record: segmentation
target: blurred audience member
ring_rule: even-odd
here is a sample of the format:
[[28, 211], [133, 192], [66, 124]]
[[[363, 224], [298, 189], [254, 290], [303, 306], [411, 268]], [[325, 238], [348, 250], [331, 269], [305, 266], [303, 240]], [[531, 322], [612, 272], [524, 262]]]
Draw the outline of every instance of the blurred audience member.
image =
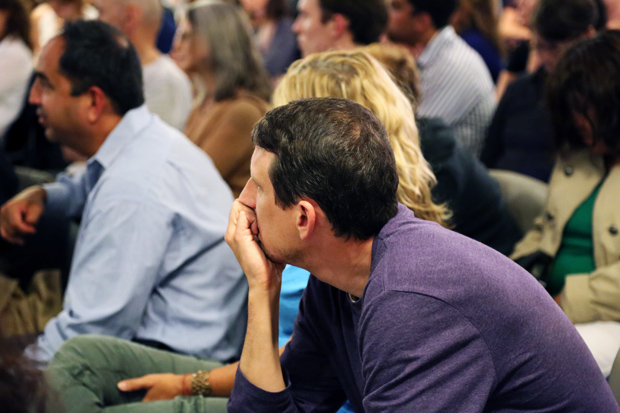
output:
[[171, 52], [175, 34], [176, 32], [176, 24], [173, 10], [166, 1], [162, 1], [163, 8], [162, 21], [161, 26], [157, 35], [157, 39], [156, 44], [158, 49], [161, 53], [168, 54]]
[[538, 68], [539, 63], [534, 55], [530, 55], [530, 42], [532, 38], [530, 27], [531, 15], [539, 0], [516, 0], [512, 6], [505, 8], [500, 20], [499, 29], [501, 35], [509, 51], [505, 69], [501, 71], [497, 81], [496, 94], [498, 101], [502, 97], [508, 85], [514, 81], [516, 77], [525, 72], [532, 72]]
[[498, 13], [496, 9], [497, 4], [495, 0], [460, 0], [459, 5], [456, 11], [452, 16], [451, 23], [455, 30], [466, 42], [470, 46], [480, 54], [490, 72], [494, 82], [497, 81], [499, 74], [503, 67], [503, 62], [502, 57], [504, 49], [504, 45], [498, 31]]
[[73, 176], [61, 175], [55, 183], [28, 188], [7, 202], [0, 211], [0, 234], [10, 242], [21, 243], [25, 235], [34, 233], [41, 214], [81, 218], [63, 311], [49, 322], [35, 346], [28, 347], [27, 354], [43, 364], [50, 360], [65, 341], [76, 335], [97, 333], [143, 342], [155, 347], [222, 360], [238, 357], [244, 330], [247, 287], [239, 266], [223, 239], [232, 199], [230, 191], [207, 157], [179, 132], [148, 112], [144, 103], [140, 60], [128, 37], [103, 22], [79, 20], [66, 24], [62, 34], [54, 38], [43, 48], [35, 71], [37, 79], [30, 93], [30, 101], [38, 106], [39, 118], [50, 140], [57, 140], [89, 158], [86, 172]]
[[616, 0], [603, 0], [606, 7], [607, 17], [607, 28], [612, 29], [620, 29], [620, 1]]
[[514, 81], [508, 88], [499, 104], [488, 133], [481, 159], [487, 167], [515, 171], [548, 182], [553, 164], [552, 146], [553, 132], [544, 103], [544, 90], [548, 73], [568, 48], [580, 39], [593, 36], [595, 32], [594, 26], [598, 18], [597, 9], [593, 0], [539, 0], [533, 16], [534, 46], [541, 64], [540, 68], [531, 74], [527, 74]]
[[181, 22], [173, 50], [173, 56], [179, 66], [196, 80], [199, 86], [194, 108], [189, 118], [185, 131], [186, 135], [209, 155], [219, 172], [237, 197], [250, 177], [250, 161], [253, 150], [250, 134], [254, 125], [266, 112], [271, 91], [270, 80], [251, 37], [249, 24], [240, 10], [225, 2], [210, 2], [199, 2], [189, 5], [185, 17]]
[[180, 130], [184, 128], [191, 109], [192, 99], [192, 92], [190, 80], [184, 72], [168, 56], [161, 53], [156, 46], [157, 35], [161, 26], [163, 9], [160, 0], [94, 0], [93, 2], [99, 13], [99, 19], [118, 28], [130, 39], [137, 51], [140, 58], [143, 70], [144, 92], [146, 104], [150, 111], [172, 126]]
[[3, 412], [18, 413], [62, 413], [64, 409], [56, 395], [47, 384], [43, 373], [36, 368], [31, 361], [23, 357], [20, 353], [20, 346], [9, 339], [0, 337], [0, 404]]
[[32, 32], [32, 39], [35, 55], [52, 38], [58, 34], [61, 30], [65, 21], [71, 21], [82, 18], [89, 19], [97, 19], [97, 10], [90, 5], [88, 1], [84, 0], [48, 0], [35, 7], [31, 14]]
[[559, 153], [550, 182], [548, 201], [544, 214], [536, 222], [536, 226], [516, 247], [513, 258], [537, 276], [580, 332], [593, 353], [604, 374], [608, 375], [620, 345], [620, 194], [620, 122], [618, 115], [620, 104], [620, 31], [603, 32], [593, 39], [583, 41], [568, 50], [549, 77], [548, 98], [555, 134], [555, 145]]
[[[506, 255], [511, 253], [515, 244], [522, 236], [520, 229], [504, 203], [499, 185], [488, 173], [483, 164], [457, 142], [451, 129], [441, 119], [427, 118], [417, 118], [421, 147], [424, 157], [429, 162], [437, 180], [437, 185], [432, 188], [433, 199], [439, 203], [445, 203], [453, 213], [450, 222], [453, 230], [476, 240]], [[404, 48], [392, 45], [374, 44], [362, 49], [376, 58], [389, 70], [405, 94], [410, 98], [414, 112], [420, 102], [420, 94], [417, 70], [413, 56]]]
[[313, 53], [331, 50], [349, 50], [359, 45], [366, 45], [378, 41], [386, 26], [388, 17], [385, 0], [300, 0], [298, 4], [298, 15], [293, 26], [301, 52], [304, 57]]
[[30, 36], [30, 28], [27, 11], [24, 6], [22, 0], [0, 0], [0, 125], [0, 140], [2, 139], [7, 129], [19, 115], [27, 90], [29, 80], [33, 69]]
[[388, 36], [392, 41], [403, 44], [412, 49], [415, 55], [421, 76], [420, 86], [422, 99], [417, 113], [423, 117], [441, 118], [452, 128], [458, 141], [476, 156], [480, 155], [485, 134], [495, 108], [494, 87], [490, 74], [481, 57], [456, 34], [453, 27], [449, 25], [450, 19], [457, 6], [457, 0], [436, 1], [420, 0], [391, 0], [389, 10]]
[[243, 0], [242, 5], [249, 15], [255, 31], [255, 38], [260, 52], [263, 57], [265, 66], [267, 70], [272, 77], [277, 77], [285, 73], [291, 63], [299, 57], [299, 51], [297, 45], [296, 37], [292, 30], [293, 19], [290, 17], [289, 8], [287, 0]]

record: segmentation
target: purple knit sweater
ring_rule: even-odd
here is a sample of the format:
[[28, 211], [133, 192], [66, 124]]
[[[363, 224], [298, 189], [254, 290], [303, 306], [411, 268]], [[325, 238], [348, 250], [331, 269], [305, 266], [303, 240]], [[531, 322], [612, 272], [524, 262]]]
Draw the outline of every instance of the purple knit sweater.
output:
[[362, 299], [355, 303], [350, 301], [347, 294], [311, 277], [302, 300], [292, 339], [281, 359], [288, 388], [280, 393], [270, 393], [254, 387], [239, 370], [228, 408], [230, 412], [261, 412], [336, 411], [347, 398], [356, 412], [513, 412], [620, 412], [609, 388], [588, 349], [568, 319], [534, 278], [511, 261], [488, 247], [432, 223], [414, 218], [413, 213], [401, 205], [398, 213], [382, 230], [373, 243], [370, 279]]

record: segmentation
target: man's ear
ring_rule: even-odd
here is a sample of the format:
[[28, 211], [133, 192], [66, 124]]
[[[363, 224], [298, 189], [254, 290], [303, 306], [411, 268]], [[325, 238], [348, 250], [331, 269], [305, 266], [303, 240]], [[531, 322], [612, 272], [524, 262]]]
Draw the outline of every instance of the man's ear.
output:
[[299, 234], [301, 240], [306, 240], [314, 233], [317, 223], [317, 205], [310, 201], [306, 200], [302, 200], [297, 204], [298, 212], [297, 221], [296, 223]]
[[350, 22], [348, 18], [341, 14], [336, 13], [332, 16], [331, 20], [332, 24], [332, 29], [336, 38], [340, 38], [344, 34], [349, 31], [350, 26]]
[[85, 102], [87, 114], [87, 119], [89, 123], [94, 123], [99, 120], [106, 105], [109, 104], [109, 100], [105, 93], [100, 88], [96, 86], [91, 86], [85, 94], [86, 101]]

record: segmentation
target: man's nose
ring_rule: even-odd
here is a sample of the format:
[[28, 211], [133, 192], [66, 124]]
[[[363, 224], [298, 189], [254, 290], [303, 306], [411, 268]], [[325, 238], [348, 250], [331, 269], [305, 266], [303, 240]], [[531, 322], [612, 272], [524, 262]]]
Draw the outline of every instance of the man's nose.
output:
[[30, 104], [35, 105], [40, 105], [40, 89], [39, 82], [35, 81], [30, 90], [29, 94], [29, 98], [28, 100]]
[[256, 185], [252, 179], [250, 178], [239, 196], [239, 201], [250, 208], [255, 209], [256, 203]]

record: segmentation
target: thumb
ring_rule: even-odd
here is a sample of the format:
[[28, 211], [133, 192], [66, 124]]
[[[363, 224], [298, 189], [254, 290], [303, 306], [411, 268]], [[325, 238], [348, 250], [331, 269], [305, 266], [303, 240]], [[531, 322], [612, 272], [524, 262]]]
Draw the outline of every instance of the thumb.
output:
[[43, 211], [43, 209], [38, 206], [30, 206], [27, 210], [24, 219], [25, 223], [32, 225], [36, 224], [38, 221]]
[[143, 377], [125, 380], [118, 383], [117, 386], [121, 391], [129, 392], [151, 387], [149, 379], [148, 381], [148, 375]]

